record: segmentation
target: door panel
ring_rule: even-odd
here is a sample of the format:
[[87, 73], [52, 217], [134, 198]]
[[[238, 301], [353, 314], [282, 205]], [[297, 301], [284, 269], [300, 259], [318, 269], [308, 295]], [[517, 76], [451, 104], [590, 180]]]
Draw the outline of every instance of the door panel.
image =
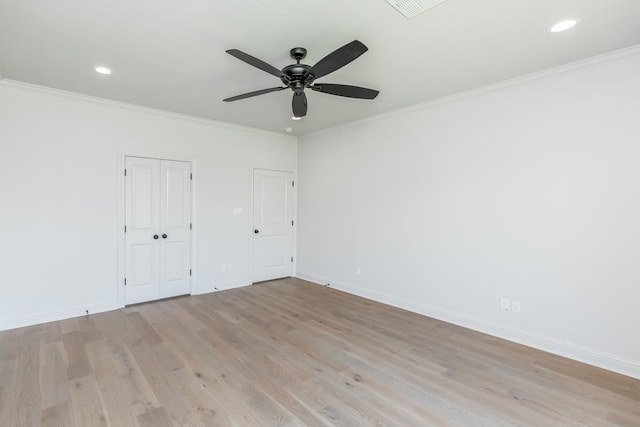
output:
[[287, 176], [262, 176], [260, 181], [261, 187], [260, 208], [261, 208], [259, 221], [263, 225], [276, 225], [283, 224], [286, 219], [287, 210], [286, 207], [287, 186], [289, 181]]
[[158, 201], [158, 184], [156, 178], [158, 171], [157, 164], [134, 164], [127, 168], [129, 170], [131, 183], [131, 190], [133, 205], [132, 219], [131, 223], [133, 230], [154, 230], [157, 225], [157, 214], [155, 211], [155, 206]]
[[126, 274], [127, 280], [126, 303], [130, 304], [157, 298], [157, 290], [159, 286], [159, 248], [158, 241], [153, 238], [159, 228], [160, 222], [159, 209], [160, 183], [158, 179], [160, 168], [158, 160], [127, 158], [126, 163], [127, 174], [126, 185], [126, 222], [127, 226], [126, 239]]
[[128, 285], [132, 287], [153, 286], [155, 281], [157, 278], [154, 273], [154, 269], [156, 262], [157, 252], [154, 244], [137, 244], [132, 246], [132, 254], [134, 262], [131, 263], [132, 271]]
[[[165, 280], [166, 282], [185, 280], [187, 275], [185, 273], [182, 262], [168, 262], [165, 266]], [[165, 245], [166, 258], [170, 260], [182, 260], [185, 254], [185, 246], [184, 242], [167, 242]]]
[[191, 200], [190, 163], [186, 162], [127, 157], [125, 162], [127, 170], [125, 190], [126, 216], [126, 304], [130, 304], [162, 298], [190, 293], [191, 284], [190, 275], [190, 212]]
[[291, 276], [292, 268], [293, 225], [292, 224], [293, 195], [292, 180], [294, 175], [290, 172], [272, 171], [256, 169], [254, 173], [254, 229], [259, 231], [253, 234], [253, 281], [255, 282]]
[[191, 285], [190, 276], [190, 187], [190, 163], [186, 162], [161, 160], [162, 191], [160, 208], [161, 212], [161, 227], [163, 234], [161, 245], [161, 257], [163, 261], [161, 265], [161, 276], [160, 297], [162, 298], [189, 293]]
[[185, 215], [185, 208], [188, 208], [189, 192], [189, 179], [190, 169], [189, 165], [182, 162], [173, 162], [163, 161], [163, 170], [166, 188], [164, 205], [166, 209], [166, 214], [165, 218], [167, 227], [177, 227], [181, 228], [185, 226], [185, 222], [190, 217]]
[[284, 241], [286, 236], [278, 235], [273, 236], [263, 236], [260, 240], [260, 245], [259, 249], [260, 257], [260, 268], [273, 267], [281, 267], [285, 264], [290, 263], [290, 259], [286, 259], [286, 252], [285, 254], [286, 246]]

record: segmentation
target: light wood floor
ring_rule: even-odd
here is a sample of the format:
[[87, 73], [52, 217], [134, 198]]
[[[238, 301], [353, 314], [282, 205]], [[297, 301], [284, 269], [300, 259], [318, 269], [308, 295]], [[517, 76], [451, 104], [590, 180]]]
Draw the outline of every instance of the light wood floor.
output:
[[0, 426], [194, 426], [329, 425], [432, 426], [640, 426], [640, 381], [635, 380], [414, 314], [295, 279], [286, 279], [202, 296], [180, 298], [135, 306], [117, 311], [14, 330], [0, 333]]

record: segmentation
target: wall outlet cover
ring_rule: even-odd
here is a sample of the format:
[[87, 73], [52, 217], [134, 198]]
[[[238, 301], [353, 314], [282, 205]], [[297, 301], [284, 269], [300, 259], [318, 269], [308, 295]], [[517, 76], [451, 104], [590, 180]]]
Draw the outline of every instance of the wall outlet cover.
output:
[[512, 312], [517, 313], [518, 313], [522, 310], [521, 309], [520, 303], [521, 302], [513, 300], [512, 303], [511, 308]]

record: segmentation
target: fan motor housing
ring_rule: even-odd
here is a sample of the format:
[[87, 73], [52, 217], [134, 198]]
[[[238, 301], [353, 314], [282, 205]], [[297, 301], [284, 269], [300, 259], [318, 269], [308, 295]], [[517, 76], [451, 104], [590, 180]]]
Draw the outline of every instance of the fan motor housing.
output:
[[302, 81], [304, 78], [307, 72], [311, 67], [311, 66], [304, 64], [292, 64], [282, 69], [282, 71], [289, 79], [289, 81], [284, 77], [281, 78], [282, 82], [287, 85], [290, 85], [291, 82]]

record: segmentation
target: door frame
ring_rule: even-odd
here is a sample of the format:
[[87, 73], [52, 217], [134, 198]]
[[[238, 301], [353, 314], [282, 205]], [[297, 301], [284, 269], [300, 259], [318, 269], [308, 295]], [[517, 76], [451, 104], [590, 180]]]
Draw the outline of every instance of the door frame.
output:
[[298, 224], [297, 217], [297, 191], [298, 187], [297, 178], [297, 174], [295, 170], [276, 169], [272, 168], [254, 166], [249, 169], [249, 186], [250, 190], [248, 196], [248, 205], [249, 207], [247, 228], [248, 244], [248, 251], [249, 285], [254, 285], [253, 246], [254, 214], [254, 178], [256, 170], [261, 170], [275, 172], [291, 173], [295, 184], [292, 191], [292, 219], [294, 222], [292, 229], [292, 255], [294, 260], [292, 264], [291, 276], [295, 277], [297, 270], [297, 228]]
[[[162, 160], [172, 160], [188, 162], [191, 164], [191, 172], [194, 178], [190, 181], [191, 185], [191, 222], [193, 225], [193, 231], [197, 229], [196, 201], [197, 193], [197, 160], [179, 153], [144, 150], [145, 151], [127, 150], [118, 153], [117, 166], [118, 185], [117, 208], [117, 246], [116, 250], [117, 258], [117, 282], [116, 286], [117, 292], [116, 299], [118, 308], [124, 308], [126, 304], [125, 293], [126, 295], [126, 287], [124, 283], [126, 271], [126, 236], [124, 230], [126, 215], [126, 185], [124, 171], [126, 164], [126, 157], [135, 157]], [[190, 295], [195, 295], [197, 287], [197, 272], [195, 258], [196, 260], [196, 237], [197, 233], [191, 232], [190, 241], [190, 267], [192, 271], [190, 283]]]

